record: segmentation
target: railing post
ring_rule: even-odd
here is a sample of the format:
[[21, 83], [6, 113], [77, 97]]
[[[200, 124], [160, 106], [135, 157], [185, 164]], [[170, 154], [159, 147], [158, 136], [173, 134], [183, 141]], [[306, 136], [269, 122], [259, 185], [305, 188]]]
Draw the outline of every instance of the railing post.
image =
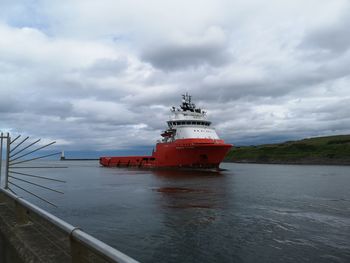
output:
[[28, 223], [29, 221], [27, 213], [27, 209], [24, 207], [16, 200], [15, 203], [15, 209], [16, 221], [17, 225], [23, 225]]
[[84, 249], [83, 245], [79, 242], [75, 240], [74, 239], [72, 235], [70, 237], [70, 245], [71, 253], [72, 263], [81, 263], [85, 262], [84, 259]]
[[1, 190], [0, 192], [0, 204], [7, 202], [6, 201], [5, 196]]
[[7, 139], [6, 156], [6, 162], [5, 179], [5, 189], [8, 189], [8, 184], [9, 168], [10, 151], [10, 144], [11, 138], [8, 132], [7, 134]]
[[3, 142], [3, 132], [1, 132], [0, 137], [0, 189], [1, 187], [1, 183], [2, 167], [2, 158]]

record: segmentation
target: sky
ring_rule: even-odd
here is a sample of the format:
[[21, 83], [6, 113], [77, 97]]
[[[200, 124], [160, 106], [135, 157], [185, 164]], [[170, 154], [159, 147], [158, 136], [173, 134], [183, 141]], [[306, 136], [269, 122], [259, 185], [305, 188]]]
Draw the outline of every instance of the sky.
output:
[[215, 0], [211, 1], [157, 0], [142, 1], [130, 0], [20, 1], [0, 0], [0, 130], [15, 135], [20, 134], [43, 139], [43, 142], [57, 140], [57, 147], [68, 150], [99, 151], [138, 149], [154, 145], [170, 116], [170, 107], [180, 104], [182, 93], [189, 92], [197, 106], [206, 109], [220, 137], [235, 145], [258, 144], [298, 139], [308, 137], [350, 133], [350, 0]]

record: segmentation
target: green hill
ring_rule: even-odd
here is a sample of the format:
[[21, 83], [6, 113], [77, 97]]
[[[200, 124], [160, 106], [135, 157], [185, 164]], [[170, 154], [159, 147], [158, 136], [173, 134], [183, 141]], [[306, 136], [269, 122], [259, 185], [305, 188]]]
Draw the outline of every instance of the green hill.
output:
[[254, 163], [270, 163], [293, 164], [343, 164], [350, 165], [350, 135], [336, 135], [338, 136], [333, 136], [310, 138], [297, 141], [288, 141], [283, 143], [254, 146], [233, 147], [226, 157], [225, 161], [231, 162]]

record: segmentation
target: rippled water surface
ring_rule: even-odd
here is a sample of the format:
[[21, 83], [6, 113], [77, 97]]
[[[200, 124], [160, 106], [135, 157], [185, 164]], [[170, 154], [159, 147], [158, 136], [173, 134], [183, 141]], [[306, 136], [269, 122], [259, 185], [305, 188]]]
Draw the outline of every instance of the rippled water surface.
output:
[[142, 262], [350, 262], [350, 167], [338, 166], [259, 165], [255, 164], [223, 164], [224, 171], [220, 173], [138, 170], [114, 168], [101, 168], [96, 161], [74, 162], [57, 162], [69, 167], [64, 169], [39, 169], [34, 173], [67, 180], [67, 184], [55, 183], [45, 184], [66, 192], [63, 196], [45, 191], [35, 191], [58, 205], [57, 209], [51, 208], [34, 199], [29, 199], [69, 222]]

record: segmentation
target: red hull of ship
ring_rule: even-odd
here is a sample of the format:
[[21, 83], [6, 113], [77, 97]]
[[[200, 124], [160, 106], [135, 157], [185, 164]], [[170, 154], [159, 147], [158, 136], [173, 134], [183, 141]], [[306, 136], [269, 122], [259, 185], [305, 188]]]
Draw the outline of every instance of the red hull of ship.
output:
[[223, 140], [203, 139], [178, 139], [173, 142], [165, 143], [159, 143], [156, 145], [156, 149], [151, 156], [136, 156], [114, 157], [100, 157], [100, 164], [109, 167], [121, 167], [125, 166], [130, 167], [153, 168], [189, 168], [212, 169], [218, 168], [225, 156], [232, 146], [231, 144], [225, 144]]

